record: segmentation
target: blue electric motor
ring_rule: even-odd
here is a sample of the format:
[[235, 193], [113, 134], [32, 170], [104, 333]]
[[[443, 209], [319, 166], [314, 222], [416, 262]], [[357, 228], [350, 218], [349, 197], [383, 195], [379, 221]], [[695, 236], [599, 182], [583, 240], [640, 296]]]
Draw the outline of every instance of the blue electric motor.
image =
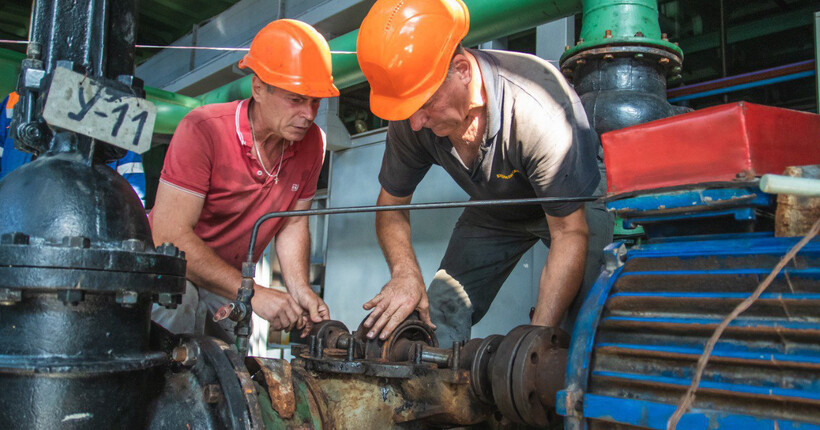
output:
[[[607, 266], [584, 303], [573, 332], [565, 389], [557, 397], [558, 413], [565, 416], [565, 429], [666, 429], [667, 422], [691, 382], [696, 363], [717, 325], [744, 299], [748, 297], [800, 238], [775, 238], [771, 232], [713, 234], [667, 237], [660, 235], [627, 250], [621, 242], [609, 245]], [[678, 424], [677, 429], [820, 429], [820, 241], [813, 240], [800, 251], [749, 310], [732, 322], [719, 340], [704, 373], [694, 403]], [[610, 207], [633, 219], [644, 219], [644, 227], [657, 232], [670, 231], [668, 219], [697, 218], [706, 226], [708, 213], [740, 223], [748, 213], [750, 223], [766, 204], [766, 197], [754, 188], [732, 190], [689, 190], [639, 197], [610, 203]], [[750, 195], [744, 203], [732, 204], [733, 193]], [[715, 194], [724, 195], [727, 204], [715, 203]], [[683, 202], [691, 207], [688, 211], [674, 209]]]

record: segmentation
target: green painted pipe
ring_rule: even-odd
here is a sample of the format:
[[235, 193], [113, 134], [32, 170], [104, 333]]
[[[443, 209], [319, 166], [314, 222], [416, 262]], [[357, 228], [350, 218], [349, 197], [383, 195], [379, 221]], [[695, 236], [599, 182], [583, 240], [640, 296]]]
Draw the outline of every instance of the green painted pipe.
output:
[[582, 0], [507, 0], [503, 1], [493, 0], [464, 0], [470, 12], [470, 31], [463, 41], [464, 46], [470, 46], [502, 37], [581, 12]]
[[568, 50], [562, 56], [561, 61], [587, 49], [610, 45], [633, 45], [652, 46], [676, 53], [682, 58], [683, 52], [679, 47], [663, 38], [660, 30], [657, 0], [584, 0], [583, 21], [580, 38], [582, 42]]
[[[335, 84], [339, 89], [348, 88], [357, 84], [365, 81], [364, 76], [359, 67], [356, 54], [332, 54], [332, 66]], [[356, 52], [356, 45], [358, 34], [358, 29], [333, 39], [329, 43], [331, 51], [352, 52]]]
[[249, 98], [251, 95], [251, 83], [252, 75], [248, 75], [201, 95], [196, 98], [201, 104], [208, 104], [219, 103], [242, 99]]
[[17, 82], [21, 66], [21, 62], [25, 57], [25, 55], [16, 51], [0, 48], [0, 101], [10, 93], [16, 90]]
[[[506, 36], [535, 26], [580, 12], [582, 0], [509, 0], [502, 2], [495, 0], [464, 0], [470, 12], [471, 30], [464, 40], [466, 46]], [[332, 55], [334, 82], [339, 89], [348, 88], [365, 81], [354, 54], [336, 54]], [[251, 92], [251, 77], [247, 76], [196, 97], [202, 104], [221, 103], [249, 97]], [[329, 41], [331, 51], [353, 52], [356, 48], [358, 29]], [[182, 108], [167, 109], [174, 113], [175, 117], [162, 118], [158, 115], [155, 133], [172, 133], [176, 125], [176, 116], [181, 112]]]
[[157, 115], [153, 133], [166, 134], [171, 134], [175, 131], [176, 127], [182, 118], [193, 109], [203, 104], [198, 99], [151, 87], [145, 87], [146, 99], [154, 103], [157, 109]]

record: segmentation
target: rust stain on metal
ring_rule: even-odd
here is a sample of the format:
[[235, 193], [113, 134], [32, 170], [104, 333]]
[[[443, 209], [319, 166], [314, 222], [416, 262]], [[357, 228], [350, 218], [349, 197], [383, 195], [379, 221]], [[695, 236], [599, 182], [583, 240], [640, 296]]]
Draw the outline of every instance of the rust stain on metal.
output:
[[333, 348], [324, 348], [323, 354], [330, 357], [339, 358], [345, 357], [347, 355], [347, 351], [345, 349]]
[[253, 356], [253, 360], [258, 364], [260, 371], [264, 377], [264, 381], [271, 400], [271, 405], [276, 412], [284, 419], [289, 419], [293, 417], [295, 410], [295, 397], [293, 388], [292, 371], [290, 363], [284, 360], [271, 360]]
[[[808, 232], [812, 225], [820, 216], [820, 198], [790, 195], [784, 195], [780, 194], [777, 199], [777, 205], [775, 221], [775, 237], [788, 237], [803, 236]], [[786, 176], [816, 179], [820, 179], [820, 166], [814, 165], [811, 166], [787, 167], [784, 173]]]
[[[445, 382], [441, 375], [431, 374], [402, 381], [400, 385], [401, 394], [406, 401], [399, 407], [394, 409], [393, 420], [397, 423], [404, 423], [414, 421], [420, 421], [430, 425], [452, 424], [467, 425], [472, 425], [486, 420], [492, 408], [484, 408], [481, 403], [473, 394], [469, 384], [456, 384]], [[445, 372], [452, 372], [448, 368]]]
[[325, 396], [324, 392], [318, 385], [314, 376], [298, 366], [291, 370], [306, 386], [310, 394], [307, 398], [310, 410], [314, 416], [318, 416], [322, 424], [324, 430], [336, 430], [336, 424], [327, 410], [328, 401]]

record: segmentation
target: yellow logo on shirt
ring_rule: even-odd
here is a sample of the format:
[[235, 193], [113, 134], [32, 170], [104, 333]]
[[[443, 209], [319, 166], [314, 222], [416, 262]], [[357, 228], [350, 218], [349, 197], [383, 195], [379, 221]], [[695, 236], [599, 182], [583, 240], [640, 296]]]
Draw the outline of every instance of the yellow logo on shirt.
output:
[[521, 173], [516, 169], [515, 169], [508, 175], [500, 174], [500, 173], [495, 176], [499, 179], [503, 179], [507, 180], [512, 178], [515, 173]]

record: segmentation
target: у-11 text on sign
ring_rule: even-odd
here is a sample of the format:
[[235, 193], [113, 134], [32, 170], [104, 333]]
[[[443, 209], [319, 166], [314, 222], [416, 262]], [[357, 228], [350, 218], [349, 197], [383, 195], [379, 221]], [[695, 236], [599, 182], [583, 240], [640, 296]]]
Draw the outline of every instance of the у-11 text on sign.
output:
[[137, 153], [143, 153], [150, 148], [153, 129], [156, 117], [156, 107], [150, 102], [129, 93], [107, 86], [101, 82], [64, 68], [58, 67], [54, 71], [51, 85], [44, 109], [43, 116], [48, 124], [82, 134]]

